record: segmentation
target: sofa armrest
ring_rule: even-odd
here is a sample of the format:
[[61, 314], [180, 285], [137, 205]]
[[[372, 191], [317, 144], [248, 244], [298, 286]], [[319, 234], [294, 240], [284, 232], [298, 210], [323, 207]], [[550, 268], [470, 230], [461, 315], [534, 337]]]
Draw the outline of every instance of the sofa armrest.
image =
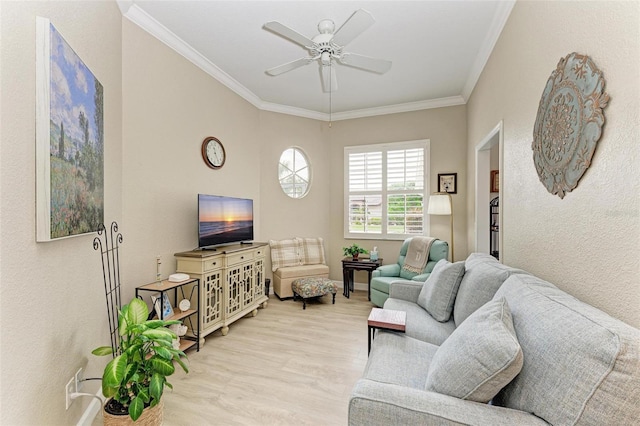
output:
[[406, 280], [398, 280], [391, 283], [389, 287], [389, 297], [391, 298], [405, 300], [410, 302], [417, 303], [418, 297], [423, 287], [423, 283], [419, 282], [412, 281]]
[[364, 379], [360, 379], [356, 384], [351, 394], [349, 405], [348, 424], [352, 426], [401, 424], [406, 425], [519, 425], [549, 425], [544, 420], [529, 413], [512, 409], [474, 402], [427, 391]]
[[400, 264], [394, 264], [382, 265], [372, 272], [372, 277], [377, 277], [381, 276], [386, 277], [392, 277], [396, 276], [399, 277], [400, 273]]

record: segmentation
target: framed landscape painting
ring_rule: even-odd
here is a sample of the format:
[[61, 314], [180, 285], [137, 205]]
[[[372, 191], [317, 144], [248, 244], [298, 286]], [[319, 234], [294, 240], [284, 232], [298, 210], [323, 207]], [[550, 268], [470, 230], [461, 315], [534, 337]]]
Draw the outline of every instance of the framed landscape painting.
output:
[[104, 222], [104, 165], [103, 86], [46, 17], [36, 17], [36, 240], [41, 242], [93, 232]]

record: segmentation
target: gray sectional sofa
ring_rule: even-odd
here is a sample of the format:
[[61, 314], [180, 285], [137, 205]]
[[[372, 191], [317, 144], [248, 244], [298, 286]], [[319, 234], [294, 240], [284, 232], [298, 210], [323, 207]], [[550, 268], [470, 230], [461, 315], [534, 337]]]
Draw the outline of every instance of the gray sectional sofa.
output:
[[523, 271], [503, 265], [488, 255], [472, 254], [466, 261], [453, 264], [440, 260], [425, 284], [406, 281], [393, 282], [384, 308], [407, 311], [406, 334], [378, 330], [363, 376], [352, 390], [349, 405], [349, 425], [546, 425], [640, 425], [640, 331], [569, 295], [553, 285]]

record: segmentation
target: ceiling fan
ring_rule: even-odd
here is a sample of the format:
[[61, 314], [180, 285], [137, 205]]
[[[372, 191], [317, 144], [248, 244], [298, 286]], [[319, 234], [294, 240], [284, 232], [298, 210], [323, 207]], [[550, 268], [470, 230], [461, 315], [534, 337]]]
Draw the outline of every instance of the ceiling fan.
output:
[[316, 61], [319, 61], [322, 80], [323, 92], [331, 92], [337, 90], [337, 79], [334, 65], [336, 60], [340, 64], [381, 74], [386, 73], [391, 67], [391, 61], [375, 58], [353, 53], [345, 52], [344, 47], [373, 24], [375, 20], [369, 12], [363, 9], [359, 9], [351, 15], [343, 25], [336, 31], [334, 22], [329, 19], [321, 20], [318, 25], [319, 35], [309, 38], [290, 28], [276, 21], [267, 22], [263, 27], [300, 45], [309, 50], [309, 56], [292, 61], [267, 70], [265, 72], [273, 77]]

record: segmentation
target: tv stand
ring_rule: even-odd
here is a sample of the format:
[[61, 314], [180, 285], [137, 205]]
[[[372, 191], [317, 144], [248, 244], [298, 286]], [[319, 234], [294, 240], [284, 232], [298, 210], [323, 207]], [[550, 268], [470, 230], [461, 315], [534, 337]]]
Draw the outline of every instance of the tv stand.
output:
[[221, 328], [222, 336], [227, 335], [231, 323], [248, 315], [257, 316], [258, 307], [266, 308], [268, 297], [265, 293], [265, 265], [266, 243], [254, 243], [236, 244], [218, 247], [212, 250], [202, 249], [179, 253], [175, 253], [177, 264], [176, 271], [189, 274], [191, 278], [198, 278], [200, 282], [200, 329], [202, 338]]

